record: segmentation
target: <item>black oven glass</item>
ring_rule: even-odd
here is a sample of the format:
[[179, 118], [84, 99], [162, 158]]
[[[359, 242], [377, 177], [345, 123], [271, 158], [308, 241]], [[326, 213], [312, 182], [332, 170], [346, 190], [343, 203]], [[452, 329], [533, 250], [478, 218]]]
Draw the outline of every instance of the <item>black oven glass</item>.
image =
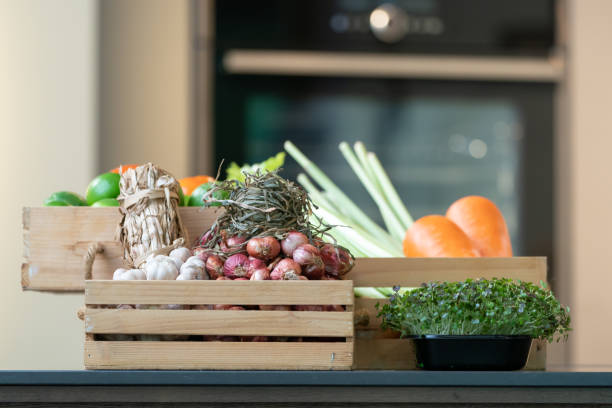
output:
[[[379, 157], [414, 219], [433, 213], [442, 214], [454, 200], [465, 195], [476, 194], [488, 197], [498, 204], [507, 219], [516, 255], [552, 255], [552, 150], [552, 103], [554, 87], [550, 84], [440, 81], [381, 79], [300, 78], [255, 76], [226, 76], [218, 83], [223, 91], [216, 94], [215, 146], [217, 165], [222, 157], [250, 163], [261, 161], [281, 150], [284, 140], [291, 140], [360, 206], [375, 219], [383, 224], [376, 206], [338, 150], [338, 143], [361, 141]], [[294, 179], [302, 169], [289, 157], [283, 170], [285, 176]]]
[[[432, 213], [443, 213], [454, 200], [469, 193], [483, 195], [495, 200], [507, 219], [516, 255], [541, 255], [553, 258], [553, 99], [554, 83], [337, 77], [323, 77], [233, 74], [224, 70], [223, 59], [226, 52], [237, 49], [410, 55], [429, 54], [475, 56], [547, 56], [554, 46], [555, 0], [313, 0], [309, 2], [224, 0], [216, 2], [214, 46], [214, 98], [213, 145], [216, 165], [223, 158], [245, 163], [260, 161], [281, 150], [284, 140], [291, 140], [328, 174], [352, 199], [374, 218], [381, 221], [374, 203], [344, 160], [338, 148], [340, 141], [363, 141], [369, 150], [376, 152], [414, 219]], [[438, 21], [440, 30], [436, 34], [412, 31], [396, 43], [386, 44], [376, 39], [368, 27], [368, 17], [373, 9], [389, 1], [402, 8], [412, 21]], [[285, 176], [294, 179], [300, 170], [294, 161], [288, 157], [284, 171]]]

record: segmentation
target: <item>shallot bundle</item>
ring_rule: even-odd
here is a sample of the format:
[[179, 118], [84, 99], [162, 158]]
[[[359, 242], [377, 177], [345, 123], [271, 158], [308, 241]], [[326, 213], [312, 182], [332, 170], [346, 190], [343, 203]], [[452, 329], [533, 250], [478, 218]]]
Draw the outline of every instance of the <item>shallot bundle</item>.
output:
[[229, 198], [213, 202], [224, 207], [225, 213], [217, 219], [213, 226], [198, 239], [196, 251], [205, 262], [206, 270], [212, 279], [250, 280], [315, 280], [340, 278], [352, 268], [354, 259], [348, 250], [325, 241], [326, 231], [331, 227], [324, 224], [313, 215], [310, 199], [303, 189], [273, 172], [262, 174], [246, 174], [244, 183], [233, 180], [219, 183], [208, 192], [211, 196], [216, 190], [223, 190], [229, 193]]

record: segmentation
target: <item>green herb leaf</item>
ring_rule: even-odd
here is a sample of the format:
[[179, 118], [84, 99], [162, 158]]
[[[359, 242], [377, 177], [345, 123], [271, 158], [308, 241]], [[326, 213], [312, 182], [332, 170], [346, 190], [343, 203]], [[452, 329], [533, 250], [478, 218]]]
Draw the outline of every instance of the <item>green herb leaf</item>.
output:
[[402, 336], [431, 334], [446, 335], [525, 335], [550, 341], [567, 338], [567, 333], [571, 331], [569, 309], [561, 305], [550, 291], [531, 283], [495, 278], [491, 280], [482, 279], [476, 280], [468, 279], [462, 282], [432, 282], [405, 293], [397, 293], [389, 299], [389, 303], [377, 306], [378, 316], [382, 318], [382, 327], [398, 331]]
[[279, 153], [260, 163], [250, 165], [246, 164], [241, 167], [235, 162], [232, 162], [226, 170], [226, 180], [237, 180], [241, 182], [245, 181], [244, 172], [251, 174], [253, 174], [260, 170], [264, 172], [269, 172], [278, 169], [284, 165], [285, 156], [285, 152], [279, 152]]

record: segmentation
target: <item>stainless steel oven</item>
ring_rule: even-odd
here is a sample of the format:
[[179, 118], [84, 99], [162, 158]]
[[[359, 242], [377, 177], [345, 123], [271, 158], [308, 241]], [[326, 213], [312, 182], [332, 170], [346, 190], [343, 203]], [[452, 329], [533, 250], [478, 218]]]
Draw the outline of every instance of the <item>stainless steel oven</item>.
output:
[[[497, 203], [507, 219], [516, 255], [553, 255], [553, 203], [554, 99], [557, 83], [563, 72], [562, 60], [556, 56], [555, 2], [548, 0], [400, 0], [387, 2], [374, 0], [256, 1], [223, 0], [216, 3], [212, 17], [195, 25], [215, 28], [195, 42], [200, 87], [196, 93], [196, 112], [199, 118], [196, 155], [211, 157], [216, 166], [222, 158], [243, 162], [258, 162], [281, 150], [283, 141], [290, 139], [367, 212], [377, 219], [376, 207], [336, 148], [341, 141], [361, 141], [378, 154], [406, 205], [415, 218], [431, 213], [443, 213], [452, 201], [467, 194], [485, 195]], [[283, 170], [286, 176], [293, 179], [301, 169], [289, 158]], [[195, 2], [196, 9], [204, 4]], [[194, 15], [204, 15], [200, 9]]]

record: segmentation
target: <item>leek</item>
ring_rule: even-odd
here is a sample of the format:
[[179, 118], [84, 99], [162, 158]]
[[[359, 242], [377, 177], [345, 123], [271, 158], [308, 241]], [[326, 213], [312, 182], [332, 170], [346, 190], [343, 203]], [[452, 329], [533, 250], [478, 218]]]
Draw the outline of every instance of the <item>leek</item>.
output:
[[342, 142], [339, 146], [340, 149], [345, 158], [364, 186], [376, 203], [386, 224], [387, 228], [398, 241], [398, 242], [402, 240], [406, 230], [401, 226], [399, 221], [395, 218], [395, 214], [382, 194], [375, 184], [368, 178], [365, 171], [359, 164], [357, 159], [346, 142]]
[[386, 192], [386, 196], [390, 203], [397, 217], [403, 225], [405, 230], [409, 229], [413, 225], [413, 220], [407, 209], [401, 200], [396, 190], [392, 184], [390, 179], [375, 154], [371, 152], [367, 154], [367, 158], [374, 173], [378, 175], [378, 180], [382, 190]]
[[354, 288], [354, 293], [356, 297], [370, 298], [379, 299], [386, 299], [387, 297], [376, 288], [368, 287], [358, 287]]
[[363, 229], [368, 231], [380, 242], [393, 248], [401, 249], [401, 245], [381, 227], [373, 221], [356, 205], [312, 162], [294, 145], [287, 140], [284, 144], [284, 148], [321, 187], [326, 191], [333, 194], [335, 203], [341, 212], [351, 220], [350, 226], [358, 225]]

